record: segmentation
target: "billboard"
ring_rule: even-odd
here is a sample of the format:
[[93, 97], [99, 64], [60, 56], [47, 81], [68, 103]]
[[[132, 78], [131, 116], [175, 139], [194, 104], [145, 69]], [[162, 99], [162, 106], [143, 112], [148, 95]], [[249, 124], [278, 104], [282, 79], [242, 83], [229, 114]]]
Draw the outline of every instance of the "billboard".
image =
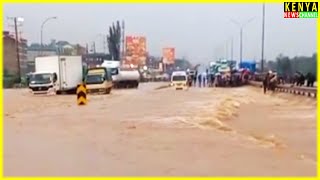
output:
[[125, 49], [126, 47], [126, 53], [124, 61], [125, 66], [126, 65], [133, 65], [133, 67], [137, 67], [140, 65], [145, 65], [147, 56], [146, 58], [147, 53], [146, 48], [146, 38], [141, 36], [126, 36], [126, 44]]
[[163, 48], [163, 60], [164, 64], [174, 64], [175, 58], [175, 49], [173, 48]]

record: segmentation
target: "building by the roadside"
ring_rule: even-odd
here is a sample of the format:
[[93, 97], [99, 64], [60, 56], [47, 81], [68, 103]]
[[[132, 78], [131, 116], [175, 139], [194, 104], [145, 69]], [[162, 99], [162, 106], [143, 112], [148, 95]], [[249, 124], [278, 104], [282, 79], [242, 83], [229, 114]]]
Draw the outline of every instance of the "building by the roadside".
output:
[[20, 70], [21, 76], [25, 75], [27, 71], [27, 40], [22, 38], [19, 41], [19, 54], [20, 64], [18, 63], [16, 46], [17, 42], [15, 36], [9, 33], [11, 32], [8, 31], [3, 31], [3, 58], [4, 72], [6, 76], [8, 74], [16, 76], [18, 75], [19, 67], [20, 65]]

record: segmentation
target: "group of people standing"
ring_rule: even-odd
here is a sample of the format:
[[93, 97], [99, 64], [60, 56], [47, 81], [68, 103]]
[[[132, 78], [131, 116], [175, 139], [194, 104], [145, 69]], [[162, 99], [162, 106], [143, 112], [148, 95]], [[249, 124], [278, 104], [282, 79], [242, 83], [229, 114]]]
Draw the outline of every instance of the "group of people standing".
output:
[[309, 87], [313, 87], [314, 85], [314, 83], [316, 79], [315, 75], [314, 75], [311, 73], [310, 72], [308, 73], [304, 76], [301, 72], [297, 71], [294, 76], [292, 84], [294, 85], [301, 86], [305, 85], [306, 80], [307, 81], [306, 86]]
[[194, 75], [190, 75], [189, 78], [189, 86], [200, 87], [198, 88], [205, 87], [212, 87], [214, 83], [214, 76], [208, 73], [208, 70], [205, 71], [207, 72], [199, 73], [196, 71]]
[[[286, 82], [288, 82], [288, 78], [278, 77], [276, 73], [271, 73], [273, 72], [269, 71], [264, 78], [263, 83], [264, 93], [266, 93], [268, 89], [274, 91], [278, 83], [279, 84], [283, 84]], [[301, 86], [305, 85], [308, 87], [313, 87], [316, 79], [314, 75], [311, 73], [310, 72], [305, 76], [301, 73], [297, 71], [293, 77], [291, 78], [289, 83], [293, 84], [291, 85]]]

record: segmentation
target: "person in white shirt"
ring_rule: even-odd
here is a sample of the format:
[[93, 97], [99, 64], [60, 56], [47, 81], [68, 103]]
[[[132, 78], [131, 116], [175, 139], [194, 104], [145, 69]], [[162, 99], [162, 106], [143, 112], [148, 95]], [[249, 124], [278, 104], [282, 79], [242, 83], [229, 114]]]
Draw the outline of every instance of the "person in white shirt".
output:
[[208, 73], [204, 72], [202, 74], [202, 86], [205, 87], [206, 87], [207, 78], [207, 74]]

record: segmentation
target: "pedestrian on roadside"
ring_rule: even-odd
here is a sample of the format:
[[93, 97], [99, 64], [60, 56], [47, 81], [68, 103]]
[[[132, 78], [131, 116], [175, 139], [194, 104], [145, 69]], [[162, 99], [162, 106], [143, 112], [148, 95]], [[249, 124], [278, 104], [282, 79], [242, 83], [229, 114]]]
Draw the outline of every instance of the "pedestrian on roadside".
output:
[[269, 83], [270, 77], [268, 76], [270, 76], [269, 72], [268, 72], [265, 77], [263, 81], [263, 85], [264, 93], [265, 95], [269, 87]]
[[213, 85], [214, 84], [213, 86], [215, 87], [218, 87], [218, 81], [220, 77], [220, 74], [215, 74], [214, 79]]
[[197, 77], [198, 77], [198, 73], [199, 72], [195, 71], [195, 74], [193, 78], [193, 82], [195, 87], [196, 87]]
[[204, 72], [202, 75], [202, 87], [206, 87], [207, 77], [206, 73]]
[[198, 77], [198, 84], [201, 89], [201, 85], [202, 81], [201, 83], [202, 79], [201, 74], [199, 74]]
[[209, 74], [207, 75], [208, 83], [207, 81], [208, 87], [212, 87], [212, 82], [211, 77], [212, 79], [211, 74]]
[[211, 80], [210, 85], [211, 83], [211, 87], [216, 87], [214, 86], [215, 78], [214, 74], [212, 74], [210, 75], [211, 79], [209, 80]]
[[192, 82], [193, 80], [191, 76], [189, 74], [188, 79], [188, 86], [191, 87], [192, 87]]

